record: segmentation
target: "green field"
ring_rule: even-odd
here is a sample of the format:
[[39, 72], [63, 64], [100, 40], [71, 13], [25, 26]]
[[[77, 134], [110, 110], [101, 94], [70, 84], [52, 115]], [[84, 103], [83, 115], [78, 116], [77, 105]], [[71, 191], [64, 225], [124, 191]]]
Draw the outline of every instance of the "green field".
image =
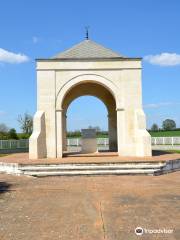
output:
[[171, 137], [180, 136], [180, 131], [163, 131], [151, 132], [150, 130], [149, 134], [150, 133], [152, 137]]
[[169, 150], [166, 152], [173, 153], [180, 153], [180, 150]]
[[[153, 137], [174, 137], [179, 136], [180, 138], [180, 130], [175, 130], [177, 131], [161, 131], [153, 132], [149, 131], [150, 135]], [[108, 136], [109, 135], [105, 134], [98, 133], [97, 138], [108, 138]], [[79, 138], [82, 136], [80, 135], [71, 135], [67, 137], [71, 138]]]

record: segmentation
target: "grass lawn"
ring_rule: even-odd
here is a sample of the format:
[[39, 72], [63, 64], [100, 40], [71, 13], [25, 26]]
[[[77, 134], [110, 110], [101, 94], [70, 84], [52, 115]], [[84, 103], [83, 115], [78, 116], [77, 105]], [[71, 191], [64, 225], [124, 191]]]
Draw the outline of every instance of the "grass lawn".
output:
[[167, 152], [172, 153], [180, 153], [180, 150], [167, 150]]
[[[179, 136], [180, 138], [180, 130], [176, 131], [161, 131], [153, 132], [149, 131], [150, 135], [153, 137], [174, 137]], [[108, 135], [103, 134], [99, 134], [98, 133], [97, 138], [108, 138]], [[68, 136], [68, 138], [81, 138], [81, 136]]]
[[180, 136], [180, 131], [159, 131], [155, 132], [149, 132], [152, 137], [171, 137]]
[[[100, 138], [108, 138], [108, 135], [100, 134], [99, 134], [95, 137]], [[81, 136], [67, 136], [67, 138], [71, 138], [72, 139], [73, 138], [78, 139], [76, 138], [81, 138]]]

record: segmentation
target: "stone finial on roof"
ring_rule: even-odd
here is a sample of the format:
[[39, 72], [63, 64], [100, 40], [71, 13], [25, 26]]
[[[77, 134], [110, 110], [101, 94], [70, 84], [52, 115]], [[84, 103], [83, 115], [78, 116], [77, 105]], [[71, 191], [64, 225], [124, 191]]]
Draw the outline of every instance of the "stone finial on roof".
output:
[[89, 26], [87, 26], [85, 27], [86, 31], [86, 40], [89, 40]]

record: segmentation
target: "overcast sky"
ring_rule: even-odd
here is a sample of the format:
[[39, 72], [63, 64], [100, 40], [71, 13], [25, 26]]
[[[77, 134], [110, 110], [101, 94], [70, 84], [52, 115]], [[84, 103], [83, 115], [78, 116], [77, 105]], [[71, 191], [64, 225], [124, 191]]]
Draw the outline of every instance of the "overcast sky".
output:
[[[17, 116], [27, 111], [29, 114], [34, 114], [36, 110], [36, 89], [35, 58], [43, 58], [50, 57], [68, 48], [84, 39], [84, 26], [90, 25], [90, 38], [95, 41], [124, 55], [131, 57], [143, 57], [143, 76], [142, 80], [143, 90], [143, 103], [145, 112], [147, 115], [147, 122], [149, 128], [154, 121], [160, 125], [164, 119], [169, 118], [175, 119], [179, 128], [180, 126], [180, 32], [180, 1], [176, 0], [123, 0], [93, 0], [89, 1], [73, 0], [33, 0], [29, 1], [21, 0], [2, 0], [0, 4], [1, 11], [0, 20], [0, 123], [5, 123], [10, 127], [14, 127], [19, 131]], [[107, 112], [103, 103], [93, 97], [82, 97], [74, 101], [70, 106], [68, 112], [68, 127], [70, 130], [83, 128], [91, 125], [98, 125], [103, 129], [107, 129]]]

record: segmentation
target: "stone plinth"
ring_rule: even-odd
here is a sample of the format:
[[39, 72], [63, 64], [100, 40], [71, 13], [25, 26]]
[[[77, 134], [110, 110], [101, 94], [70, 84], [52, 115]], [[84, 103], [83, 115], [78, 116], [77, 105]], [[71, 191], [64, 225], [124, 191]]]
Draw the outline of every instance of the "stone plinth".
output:
[[96, 130], [94, 129], [83, 129], [81, 130], [82, 134], [82, 153], [92, 153], [97, 152], [97, 147]]

